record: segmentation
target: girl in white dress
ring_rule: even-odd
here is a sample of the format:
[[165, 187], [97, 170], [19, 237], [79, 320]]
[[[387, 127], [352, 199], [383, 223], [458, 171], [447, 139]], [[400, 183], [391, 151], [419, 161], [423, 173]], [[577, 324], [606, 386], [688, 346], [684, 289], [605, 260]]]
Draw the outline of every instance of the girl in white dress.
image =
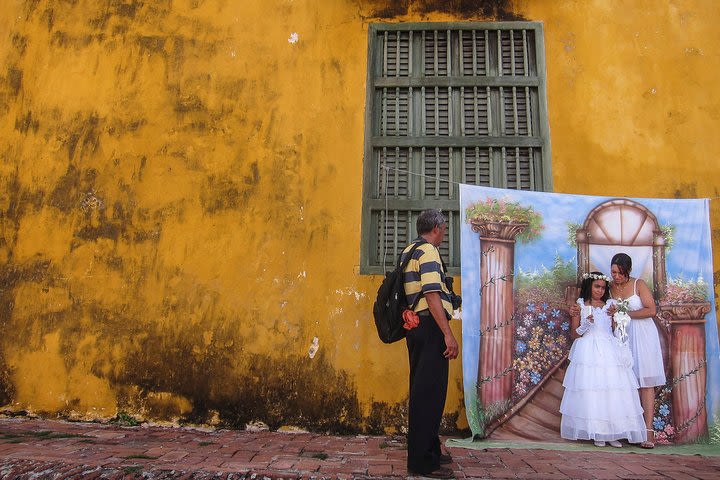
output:
[[580, 314], [572, 316], [572, 329], [580, 336], [574, 341], [569, 354], [570, 364], [565, 374], [563, 385], [565, 389], [560, 408], [561, 416], [561, 437], [571, 440], [593, 440], [596, 446], [605, 446], [608, 441], [613, 447], [621, 447], [620, 439], [626, 439], [631, 443], [638, 443], [647, 440], [643, 412], [638, 394], [638, 384], [632, 369], [632, 359], [629, 348], [614, 336], [611, 314], [607, 310], [616, 303], [609, 299], [609, 278], [598, 271], [583, 275], [579, 300]]
[[654, 448], [654, 432], [652, 424], [654, 411], [655, 387], [664, 385], [666, 381], [664, 370], [661, 346], [658, 331], [652, 318], [656, 313], [655, 303], [651, 291], [644, 281], [630, 276], [632, 268], [632, 260], [626, 253], [618, 253], [611, 259], [611, 273], [613, 280], [611, 287], [612, 297], [618, 300], [624, 299], [628, 301], [628, 313], [631, 318], [628, 329], [629, 341], [634, 363], [633, 369], [640, 387], [639, 393], [644, 412], [644, 419], [649, 438], [641, 444], [641, 448]]

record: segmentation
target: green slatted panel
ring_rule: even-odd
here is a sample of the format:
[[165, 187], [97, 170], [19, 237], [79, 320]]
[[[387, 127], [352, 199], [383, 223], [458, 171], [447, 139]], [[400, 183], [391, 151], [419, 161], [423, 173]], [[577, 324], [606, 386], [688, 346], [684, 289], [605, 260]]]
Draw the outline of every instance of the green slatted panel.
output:
[[459, 208], [457, 183], [535, 190], [551, 190], [550, 160], [542, 25], [534, 22], [498, 22], [494, 23], [417, 23], [370, 24], [369, 42], [362, 228], [361, 273], [377, 273], [394, 264], [400, 249], [415, 236], [415, 220], [422, 209], [432, 207], [442, 209], [449, 221], [448, 234], [441, 250], [452, 269], [459, 267], [459, 229], [463, 219]]

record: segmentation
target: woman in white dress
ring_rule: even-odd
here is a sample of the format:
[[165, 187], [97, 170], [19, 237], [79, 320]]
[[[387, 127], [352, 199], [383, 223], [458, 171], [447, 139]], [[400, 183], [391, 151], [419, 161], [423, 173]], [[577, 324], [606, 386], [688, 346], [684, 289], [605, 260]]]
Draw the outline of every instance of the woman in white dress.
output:
[[579, 304], [579, 314], [572, 316], [572, 331], [579, 335], [573, 343], [569, 355], [570, 363], [563, 382], [565, 389], [560, 408], [561, 416], [561, 437], [571, 440], [593, 440], [596, 446], [603, 447], [608, 442], [615, 447], [621, 447], [620, 439], [626, 439], [631, 443], [639, 443], [647, 440], [643, 413], [638, 394], [638, 384], [632, 369], [632, 358], [629, 348], [613, 335], [613, 321], [608, 310], [616, 303], [609, 299], [609, 278], [599, 271], [583, 275]]
[[611, 275], [613, 279], [611, 286], [612, 297], [616, 300], [626, 300], [628, 304], [628, 313], [631, 319], [628, 330], [630, 347], [634, 361], [633, 369], [640, 387], [640, 399], [644, 412], [644, 419], [649, 438], [639, 446], [645, 448], [654, 448], [655, 437], [652, 424], [654, 412], [655, 387], [664, 385], [666, 381], [664, 370], [661, 346], [658, 331], [652, 318], [656, 313], [656, 308], [652, 293], [644, 281], [630, 276], [632, 268], [632, 260], [626, 253], [618, 253], [611, 259]]

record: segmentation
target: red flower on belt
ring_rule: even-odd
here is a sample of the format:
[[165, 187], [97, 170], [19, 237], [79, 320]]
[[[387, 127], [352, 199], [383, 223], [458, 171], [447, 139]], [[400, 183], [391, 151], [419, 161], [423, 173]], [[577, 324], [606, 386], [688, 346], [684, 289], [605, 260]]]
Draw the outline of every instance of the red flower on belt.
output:
[[402, 316], [404, 322], [403, 326], [406, 330], [410, 330], [417, 327], [420, 321], [419, 317], [416, 312], [411, 310], [407, 309], [403, 311]]

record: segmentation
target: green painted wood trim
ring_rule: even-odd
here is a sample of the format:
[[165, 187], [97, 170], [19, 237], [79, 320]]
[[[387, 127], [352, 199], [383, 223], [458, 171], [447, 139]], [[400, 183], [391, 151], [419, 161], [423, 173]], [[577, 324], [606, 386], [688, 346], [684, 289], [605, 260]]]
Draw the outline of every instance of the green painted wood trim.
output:
[[393, 31], [452, 30], [456, 31], [463, 30], [487, 30], [491, 31], [504, 30], [518, 30], [522, 29], [529, 30], [536, 30], [542, 27], [542, 22], [525, 22], [520, 21], [516, 22], [424, 22], [390, 23], [370, 23], [369, 28], [375, 32], [379, 30], [386, 31]]
[[364, 200], [372, 197], [373, 187], [373, 156], [374, 150], [371, 142], [374, 107], [374, 90], [373, 82], [374, 62], [378, 61], [376, 53], [373, 49], [377, 50], [374, 40], [378, 30], [378, 26], [370, 24], [368, 30], [368, 40], [366, 82], [366, 97], [363, 170], [363, 200], [361, 206], [361, 228], [360, 251], [360, 274], [372, 274], [383, 273], [370, 268], [368, 252], [375, 251], [376, 237], [372, 229], [372, 211]]
[[396, 147], [407, 148], [412, 147], [416, 148], [443, 147], [469, 148], [476, 147], [506, 147], [510, 148], [519, 147], [543, 147], [545, 143], [542, 138], [523, 136], [504, 136], [500, 137], [490, 136], [465, 136], [461, 137], [439, 136], [408, 137], [404, 136], [392, 137], [383, 137], [375, 136], [370, 139], [374, 148], [378, 148], [387, 147], [392, 148]]
[[538, 72], [538, 78], [540, 79], [539, 92], [539, 118], [540, 136], [543, 140], [542, 161], [542, 186], [536, 186], [540, 191], [553, 192], [553, 185], [551, 147], [548, 104], [547, 103], [547, 89], [546, 56], [544, 42], [544, 28], [542, 23], [537, 23], [535, 36], [537, 60]]
[[539, 87], [542, 83], [540, 77], [532, 76], [513, 76], [508, 75], [500, 77], [474, 76], [449, 76], [427, 77], [420, 78], [416, 77], [387, 77], [374, 79], [374, 86], [377, 88], [405, 88], [414, 87], [418, 88], [425, 87], [451, 87], [455, 88], [466, 87], [484, 87], [488, 86], [493, 87], [503, 87], [507, 88], [518, 87]]

